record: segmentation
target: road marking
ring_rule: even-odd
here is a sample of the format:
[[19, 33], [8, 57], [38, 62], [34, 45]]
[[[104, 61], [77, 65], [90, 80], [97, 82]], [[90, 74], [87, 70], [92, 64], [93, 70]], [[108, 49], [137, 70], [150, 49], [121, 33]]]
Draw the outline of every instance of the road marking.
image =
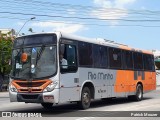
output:
[[77, 120], [85, 120], [94, 119], [96, 117], [84, 117], [76, 119]]

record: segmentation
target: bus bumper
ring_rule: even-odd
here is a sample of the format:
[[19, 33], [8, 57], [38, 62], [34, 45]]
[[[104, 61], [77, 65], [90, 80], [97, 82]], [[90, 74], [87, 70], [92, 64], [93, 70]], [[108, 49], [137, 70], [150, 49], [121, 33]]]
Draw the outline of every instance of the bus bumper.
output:
[[11, 102], [19, 102], [34, 103], [58, 103], [59, 101], [59, 89], [55, 89], [51, 92], [39, 93], [21, 93], [13, 92], [9, 91], [10, 99]]
[[10, 103], [11, 102], [17, 102], [17, 92], [12, 92], [9, 90]]

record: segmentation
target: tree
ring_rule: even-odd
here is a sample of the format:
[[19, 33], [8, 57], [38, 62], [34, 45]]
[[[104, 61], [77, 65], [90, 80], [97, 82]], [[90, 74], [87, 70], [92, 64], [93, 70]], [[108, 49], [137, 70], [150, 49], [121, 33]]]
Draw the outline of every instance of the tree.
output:
[[10, 32], [6, 34], [2, 34], [0, 31], [0, 76], [1, 74], [4, 79], [4, 75], [8, 75], [10, 73], [11, 67], [10, 63], [11, 59], [12, 44], [14, 39], [15, 38], [11, 36], [11, 32]]
[[31, 28], [29, 28], [28, 31], [32, 33], [33, 33], [33, 29]]

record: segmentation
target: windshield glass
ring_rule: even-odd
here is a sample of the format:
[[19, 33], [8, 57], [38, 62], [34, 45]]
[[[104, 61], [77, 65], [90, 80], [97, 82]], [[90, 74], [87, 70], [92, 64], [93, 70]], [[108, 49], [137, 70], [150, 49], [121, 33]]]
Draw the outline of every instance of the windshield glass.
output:
[[57, 42], [57, 38], [56, 34], [40, 34], [36, 35], [31, 35], [20, 37], [14, 40], [14, 42], [13, 47], [15, 48], [25, 46], [35, 46], [40, 45], [40, 46], [44, 44], [48, 45], [51, 44], [56, 44]]
[[[14, 49], [12, 55], [12, 67], [11, 76], [18, 79], [26, 79], [24, 80], [31, 79], [40, 79], [42, 78], [51, 76], [55, 74], [56, 72], [56, 45], [44, 46], [45, 45], [37, 47], [32, 47], [24, 48], [26, 47]], [[27, 58], [25, 62], [23, 61], [22, 60], [22, 54], [25, 53], [27, 57], [25, 58]]]
[[25, 36], [19, 37], [14, 40], [12, 55], [12, 64], [11, 77], [15, 79], [21, 79], [28, 80], [28, 79], [32, 80], [37, 79], [42, 79], [44, 78], [53, 76], [56, 72], [56, 50], [57, 38], [56, 34], [50, 34], [46, 33], [48, 34], [38, 34]]

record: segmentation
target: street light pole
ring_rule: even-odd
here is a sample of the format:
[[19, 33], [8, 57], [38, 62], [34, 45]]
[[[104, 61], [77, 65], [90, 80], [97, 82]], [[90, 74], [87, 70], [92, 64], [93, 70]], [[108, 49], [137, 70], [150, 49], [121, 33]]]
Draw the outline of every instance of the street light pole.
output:
[[31, 18], [25, 22], [18, 32], [16, 36], [16, 38], [19, 34], [21, 30], [22, 30], [26, 23], [34, 19], [36, 19], [36, 17], [33, 17]]

